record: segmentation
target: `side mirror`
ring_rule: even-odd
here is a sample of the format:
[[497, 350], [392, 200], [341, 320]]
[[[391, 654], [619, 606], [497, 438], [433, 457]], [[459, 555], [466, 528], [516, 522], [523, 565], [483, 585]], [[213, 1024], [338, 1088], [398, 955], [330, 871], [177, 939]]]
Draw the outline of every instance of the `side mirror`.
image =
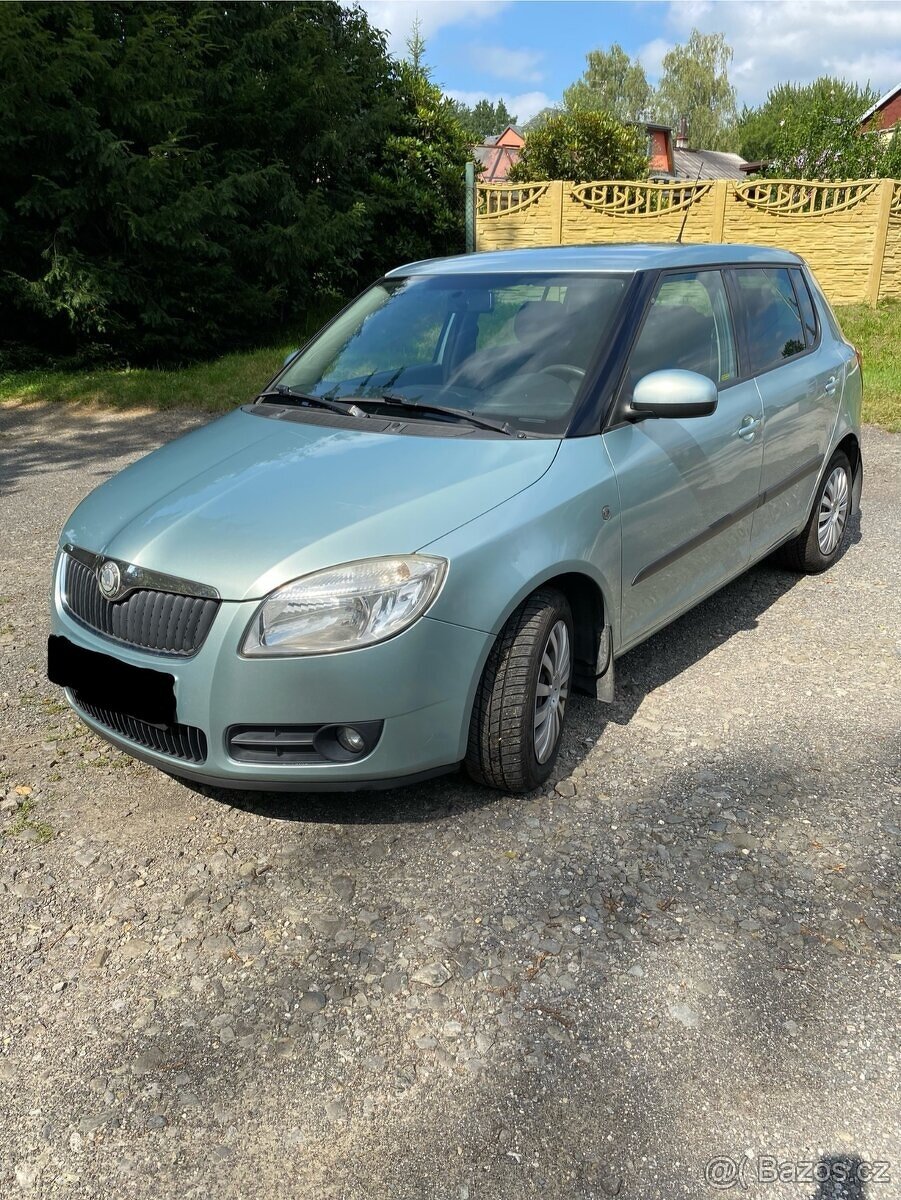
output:
[[300, 349], [294, 349], [286, 355], [283, 361], [283, 368], [288, 366], [300, 353]]
[[704, 416], [713, 413], [717, 407], [718, 393], [716, 384], [707, 377], [695, 372], [676, 369], [655, 371], [645, 376], [635, 385], [631, 405], [633, 415], [661, 418]]

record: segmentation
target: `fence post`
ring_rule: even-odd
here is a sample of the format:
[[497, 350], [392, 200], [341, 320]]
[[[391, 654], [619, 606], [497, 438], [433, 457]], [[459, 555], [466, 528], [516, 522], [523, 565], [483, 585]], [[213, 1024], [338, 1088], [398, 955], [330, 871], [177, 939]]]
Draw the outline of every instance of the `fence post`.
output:
[[878, 192], [879, 199], [871, 260], [866, 290], [866, 300], [869, 305], [875, 307], [878, 302], [894, 186], [894, 180], [884, 179], [880, 181]]
[[557, 239], [551, 244], [563, 245], [563, 237], [562, 221], [563, 211], [563, 198], [564, 180], [550, 181], [548, 192], [551, 206], [551, 237]]
[[722, 179], [714, 181], [713, 212], [711, 234], [711, 243], [722, 243], [724, 239], [725, 215], [727, 195], [728, 195], [729, 181]]
[[472, 160], [465, 164], [465, 247], [466, 253], [474, 253], [476, 240], [475, 222], [476, 218], [475, 193], [475, 165]]

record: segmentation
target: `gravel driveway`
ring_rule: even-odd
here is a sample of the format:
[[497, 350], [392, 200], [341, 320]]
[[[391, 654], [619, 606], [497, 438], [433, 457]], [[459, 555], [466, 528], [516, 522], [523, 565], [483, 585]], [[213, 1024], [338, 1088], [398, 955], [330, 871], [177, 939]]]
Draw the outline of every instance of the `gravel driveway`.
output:
[[901, 437], [866, 431], [863, 530], [827, 576], [799, 579], [769, 565], [757, 568], [619, 662], [618, 702], [610, 711], [578, 698], [553, 787], [526, 800], [479, 791], [457, 776], [386, 794], [328, 797], [202, 794], [121, 755], [81, 727], [43, 677], [47, 582], [58, 530], [74, 503], [112, 471], [193, 422], [189, 416], [84, 414], [35, 408], [0, 408], [0, 1196], [365, 1200], [705, 1199], [730, 1181], [753, 1196], [892, 1200], [901, 1195], [899, 954]]

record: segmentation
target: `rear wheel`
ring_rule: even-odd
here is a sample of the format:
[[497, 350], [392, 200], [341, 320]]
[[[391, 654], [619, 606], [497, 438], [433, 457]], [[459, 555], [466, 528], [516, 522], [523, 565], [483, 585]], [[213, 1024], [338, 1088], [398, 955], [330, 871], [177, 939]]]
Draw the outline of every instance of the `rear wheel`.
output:
[[512, 614], [492, 649], [481, 680], [473, 708], [465, 766], [467, 773], [476, 781], [498, 789], [517, 792], [530, 791], [545, 782], [553, 770], [561, 742], [572, 675], [573, 628], [570, 607], [564, 595], [552, 588], [538, 589]]
[[779, 554], [780, 560], [791, 569], [808, 573], [818, 573], [827, 569], [838, 557], [843, 547], [848, 530], [852, 506], [852, 487], [853, 479], [849, 460], [843, 451], [838, 451], [830, 461], [824, 473], [807, 523], [801, 533], [782, 548]]

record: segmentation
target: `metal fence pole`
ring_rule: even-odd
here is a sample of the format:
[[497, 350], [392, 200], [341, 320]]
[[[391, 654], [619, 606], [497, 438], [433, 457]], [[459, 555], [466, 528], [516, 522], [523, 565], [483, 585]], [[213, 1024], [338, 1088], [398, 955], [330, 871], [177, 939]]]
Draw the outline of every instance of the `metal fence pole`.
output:
[[475, 183], [475, 163], [471, 161], [465, 164], [465, 245], [466, 253], [472, 253], [475, 249], [475, 209], [474, 205]]

